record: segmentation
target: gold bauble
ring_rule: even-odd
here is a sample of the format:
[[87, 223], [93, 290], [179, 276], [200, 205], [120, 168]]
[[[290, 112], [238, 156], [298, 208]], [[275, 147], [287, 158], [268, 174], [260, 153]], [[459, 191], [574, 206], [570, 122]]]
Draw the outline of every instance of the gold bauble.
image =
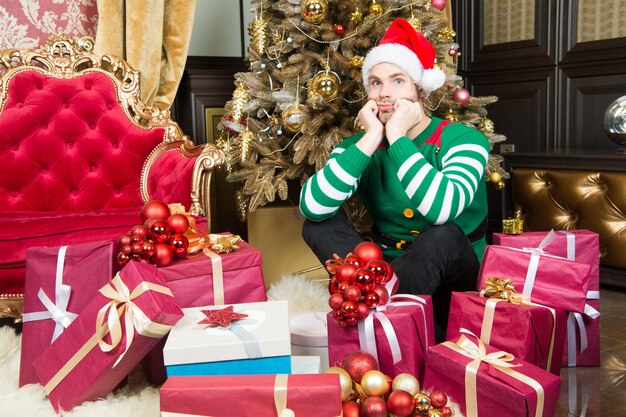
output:
[[496, 171], [493, 171], [490, 175], [490, 181], [494, 183], [498, 183], [503, 180], [502, 179], [501, 174]]
[[456, 123], [459, 121], [458, 117], [455, 112], [451, 109], [450, 108], [446, 114], [445, 113], [444, 119], [451, 122]]
[[315, 25], [319, 24], [323, 22], [327, 16], [328, 12], [328, 4], [327, 0], [303, 0], [301, 3], [301, 14], [304, 20], [309, 23]]
[[495, 184], [495, 188], [498, 190], [501, 190], [505, 188], [505, 182], [503, 181], [499, 181], [499, 182]]
[[350, 59], [350, 63], [353, 68], [361, 68], [364, 62], [364, 58], [365, 57], [356, 55], [351, 58]]
[[376, 370], [370, 370], [363, 374], [361, 381], [361, 386], [364, 392], [368, 396], [383, 396], [387, 392], [388, 386], [387, 380], [387, 376], [381, 372]]
[[327, 102], [337, 98], [341, 84], [341, 81], [338, 75], [332, 71], [321, 71], [314, 76], [309, 83], [307, 92], [309, 97], [322, 96]]
[[356, 7], [355, 11], [350, 14], [350, 21], [351, 23], [356, 25], [360, 23], [362, 19], [363, 15], [361, 11], [357, 8]]
[[494, 133], [494, 125], [493, 121], [487, 118], [482, 118], [478, 125], [479, 130], [484, 133], [490, 134]]
[[428, 395], [422, 393], [418, 393], [414, 398], [415, 407], [419, 412], [423, 413], [428, 411], [430, 407], [430, 400]]
[[258, 17], [250, 23], [250, 27], [249, 31], [251, 35], [252, 39], [252, 44], [256, 49], [259, 55], [264, 55], [269, 40], [268, 35], [268, 21], [260, 19]]
[[432, 408], [428, 410], [427, 416], [430, 417], [443, 417], [443, 416], [442, 412], [438, 409], [434, 408]]
[[238, 138], [239, 140], [239, 146], [240, 156], [241, 162], [246, 162], [249, 158], [251, 153], [252, 147], [251, 145], [254, 137], [254, 133], [247, 128], [241, 132]]
[[340, 379], [341, 397], [341, 401], [347, 401], [350, 397], [352, 393], [352, 389], [353, 383], [351, 378], [347, 371], [342, 368], [336, 367], [330, 367], [323, 372], [325, 373], [334, 373], [339, 374]]
[[233, 93], [232, 100], [232, 117], [233, 121], [240, 124], [243, 118], [245, 109], [250, 99], [250, 95], [248, 91], [247, 86], [245, 82], [240, 82]]
[[383, 12], [383, 8], [381, 4], [374, 2], [369, 6], [369, 13], [373, 15], [380, 16]]
[[308, 117], [306, 106], [301, 105], [298, 103], [288, 105], [282, 112], [283, 125], [286, 130], [290, 133], [295, 133], [301, 130], [302, 127], [307, 120], [307, 115]]
[[414, 396], [419, 393], [420, 389], [419, 383], [416, 377], [408, 373], [401, 373], [396, 376], [393, 380], [392, 385], [392, 391], [401, 390], [405, 391]]

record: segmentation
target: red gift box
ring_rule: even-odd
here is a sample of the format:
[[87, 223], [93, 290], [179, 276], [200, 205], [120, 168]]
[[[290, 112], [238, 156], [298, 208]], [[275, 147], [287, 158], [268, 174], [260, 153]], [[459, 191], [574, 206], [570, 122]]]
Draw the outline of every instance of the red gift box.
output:
[[29, 248], [27, 252], [23, 325], [19, 380], [19, 386], [39, 382], [33, 363], [39, 356], [72, 322], [80, 312], [89, 302], [96, 291], [112, 279], [115, 268], [114, 248], [112, 241], [101, 241], [58, 247], [41, 247]]
[[503, 299], [482, 297], [475, 293], [453, 292], [446, 336], [446, 340], [455, 340], [461, 335], [460, 329], [466, 329], [479, 336], [483, 342], [495, 348], [502, 349], [521, 359], [553, 373], [559, 375], [561, 367], [561, 360], [565, 338], [567, 315], [565, 311], [537, 305], [514, 304]]
[[[556, 231], [552, 233], [551, 241], [542, 248], [547, 253], [590, 265], [590, 271], [587, 298], [586, 314], [582, 316], [578, 313], [570, 313], [567, 341], [562, 361], [562, 366], [600, 366], [600, 358], [599, 271], [599, 237], [597, 233], [586, 230], [573, 230], [569, 231]], [[550, 232], [525, 232], [524, 234], [515, 236], [497, 233], [493, 234], [493, 243], [500, 245], [518, 248], [533, 247], [538, 247], [546, 237], [550, 236]], [[585, 348], [585, 340], [589, 341]]]
[[112, 391], [117, 385], [141, 360], [183, 315], [170, 291], [156, 274], [156, 266], [131, 261], [106, 285], [99, 290], [73, 323], [33, 364], [55, 411], [71, 409], [82, 402], [104, 397]]
[[360, 320], [357, 327], [340, 327], [338, 323], [329, 312], [327, 319], [328, 327], [328, 339], [329, 361], [330, 365], [337, 364], [350, 354], [357, 351], [366, 351], [377, 358], [380, 371], [392, 378], [401, 373], [409, 373], [415, 376], [421, 381], [423, 376], [426, 356], [429, 347], [434, 344], [434, 328], [432, 302], [430, 296], [417, 296], [398, 294], [391, 297], [388, 303], [372, 311], [366, 319]]
[[160, 408], [162, 417], [204, 416], [219, 417], [263, 417], [279, 416], [284, 409], [291, 409], [296, 416], [319, 417], [336, 417], [342, 415], [342, 406], [339, 374], [311, 374], [309, 375], [270, 375], [170, 377], [160, 389]]
[[515, 289], [518, 293], [530, 296], [532, 302], [568, 311], [581, 313], [585, 312], [590, 267], [589, 265], [549, 255], [542, 254], [540, 250], [525, 250], [493, 245], [487, 245], [485, 250], [478, 278], [477, 289], [482, 289], [488, 279], [496, 277], [511, 279]]
[[522, 417], [550, 417], [555, 415], [559, 395], [561, 378], [538, 367], [516, 358], [512, 355], [484, 344], [473, 335], [463, 335], [454, 342], [450, 341], [431, 347], [429, 351], [423, 387], [426, 390], [433, 389], [445, 391], [451, 401], [456, 402], [466, 417], [493, 416]]

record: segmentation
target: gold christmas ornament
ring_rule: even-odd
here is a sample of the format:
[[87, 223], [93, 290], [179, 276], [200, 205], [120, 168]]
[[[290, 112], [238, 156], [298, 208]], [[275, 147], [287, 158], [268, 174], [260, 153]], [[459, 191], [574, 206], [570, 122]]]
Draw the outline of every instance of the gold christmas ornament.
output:
[[443, 417], [443, 416], [442, 412], [438, 409], [434, 408], [432, 408], [428, 410], [427, 416], [430, 417]]
[[414, 398], [415, 406], [416, 410], [420, 412], [421, 413], [427, 412], [429, 410], [430, 406], [430, 400], [428, 395], [422, 393], [418, 393]]
[[222, 136], [214, 143], [225, 154], [226, 158], [225, 168], [228, 174], [233, 173], [233, 166], [230, 160], [230, 155], [232, 148], [232, 143], [227, 139]]
[[241, 222], [245, 222], [247, 218], [247, 214], [248, 202], [242, 190], [240, 189], [235, 192], [235, 197], [236, 209], [238, 217]]
[[307, 120], [308, 114], [306, 106], [301, 105], [296, 101], [297, 103], [291, 104], [284, 109], [282, 113], [283, 125], [286, 130], [290, 133], [295, 133], [301, 130], [302, 127]]
[[408, 373], [401, 373], [394, 378], [392, 384], [392, 391], [401, 390], [405, 391], [414, 396], [419, 393], [420, 389], [419, 383], [416, 377]]
[[412, 15], [411, 17], [406, 20], [416, 29], [416, 31], [420, 32], [422, 31], [422, 27], [421, 20], [418, 18], [417, 18]]
[[353, 132], [356, 133], [360, 132], [364, 130], [364, 126], [363, 125], [358, 117], [355, 117], [352, 128]]
[[375, 0], [373, 0], [369, 7], [369, 13], [373, 15], [380, 16], [383, 12], [383, 8], [381, 4], [377, 3], [377, 1]]
[[350, 59], [350, 63], [353, 68], [361, 68], [364, 62], [364, 58], [365, 57], [356, 55], [351, 58]]
[[516, 218], [512, 219], [511, 218], [507, 219], [502, 219], [502, 233], [507, 234], [514, 235], [518, 235], [523, 233], [523, 227], [524, 221], [520, 218]]
[[493, 171], [490, 175], [490, 181], [494, 183], [499, 183], [502, 179], [501, 174], [496, 171]]
[[361, 386], [364, 392], [368, 396], [383, 396], [386, 392], [388, 387], [386, 375], [379, 371], [375, 370], [371, 370], [363, 374], [361, 381]]
[[267, 47], [269, 39], [268, 36], [268, 21], [262, 19], [257, 16], [250, 24], [250, 29], [249, 29], [252, 39], [252, 44], [256, 49], [259, 55], [263, 55]]
[[505, 188], [505, 182], [503, 181], [498, 181], [500, 182], [496, 183], [495, 187], [497, 190], [501, 190]]
[[479, 130], [484, 133], [489, 134], [490, 134], [494, 133], [495, 129], [495, 127], [493, 121], [487, 118], [482, 118], [478, 125]]
[[361, 11], [357, 7], [354, 12], [353, 11], [350, 15], [350, 21], [353, 25], [357, 25], [361, 22], [363, 15]]
[[339, 374], [340, 379], [341, 397], [341, 401], [347, 401], [350, 397], [352, 393], [352, 388], [353, 384], [350, 376], [347, 371], [342, 368], [336, 367], [330, 367], [323, 372], [326, 373], [334, 373]]
[[246, 126], [246, 129], [240, 133], [239, 138], [238, 136], [239, 142], [239, 146], [240, 156], [241, 162], [245, 162], [249, 159], [251, 152], [251, 145], [254, 135]]
[[233, 121], [237, 123], [241, 123], [243, 119], [245, 113], [245, 109], [250, 99], [250, 95], [248, 91], [247, 86], [244, 82], [240, 82], [233, 93], [232, 100], [232, 115]]
[[328, 4], [327, 0], [303, 0], [301, 3], [301, 14], [304, 20], [309, 23], [315, 25], [322, 23], [326, 19], [328, 12]]
[[309, 98], [313, 98], [316, 96], [321, 96], [328, 102], [336, 98], [339, 93], [339, 88], [341, 84], [341, 80], [336, 72], [327, 70], [318, 72], [310, 81], [307, 91]]
[[437, 37], [441, 39], [448, 40], [452, 40], [456, 35], [455, 31], [447, 27], [440, 29], [437, 32]]
[[458, 117], [455, 112], [451, 109], [448, 109], [448, 112], [445, 114], [444, 119], [451, 122], [456, 123], [459, 121]]

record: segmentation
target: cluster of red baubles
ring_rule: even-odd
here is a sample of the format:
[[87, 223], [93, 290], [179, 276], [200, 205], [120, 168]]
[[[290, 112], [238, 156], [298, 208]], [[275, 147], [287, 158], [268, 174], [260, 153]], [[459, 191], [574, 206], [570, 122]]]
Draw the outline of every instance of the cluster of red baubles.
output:
[[371, 242], [364, 242], [356, 246], [353, 252], [347, 255], [345, 259], [337, 258], [332, 264], [332, 268], [328, 268], [333, 275], [329, 284], [329, 291], [331, 295], [329, 299], [329, 304], [332, 309], [332, 315], [342, 327], [355, 326], [358, 320], [363, 319], [369, 314], [370, 309], [387, 303], [390, 295], [385, 284], [391, 280], [393, 273], [391, 265], [383, 259], [381, 248]]
[[189, 228], [189, 221], [184, 214], [170, 214], [169, 208], [165, 203], [158, 201], [150, 201], [143, 206], [140, 213], [143, 224], [133, 226], [128, 233], [121, 235], [118, 241], [120, 249], [117, 256], [117, 261], [120, 266], [124, 266], [131, 260], [154, 264], [158, 266], [166, 266], [176, 257], [186, 257], [189, 244], [188, 238], [184, 234]]

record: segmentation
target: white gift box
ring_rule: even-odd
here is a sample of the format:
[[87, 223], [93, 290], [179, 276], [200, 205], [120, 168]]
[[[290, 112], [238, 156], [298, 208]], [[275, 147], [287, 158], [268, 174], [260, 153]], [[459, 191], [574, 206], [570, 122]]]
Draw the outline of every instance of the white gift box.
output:
[[310, 356], [319, 356], [321, 363], [321, 370], [324, 371], [329, 367], [328, 350], [327, 316], [325, 312], [305, 311], [307, 312], [296, 312], [292, 314], [290, 318], [291, 340], [292, 345], [291, 348], [293, 355]]
[[321, 364], [319, 356], [291, 356], [291, 362], [292, 374], [317, 374], [321, 373]]
[[164, 361], [168, 376], [193, 375], [265, 374], [274, 373], [291, 373], [291, 344], [287, 301], [269, 301], [253, 303], [232, 304], [234, 311], [248, 316], [232, 322], [229, 327], [211, 327], [206, 324], [198, 324], [207, 316], [200, 310], [221, 310], [229, 305], [183, 308], [184, 316], [171, 331], [163, 350]]

